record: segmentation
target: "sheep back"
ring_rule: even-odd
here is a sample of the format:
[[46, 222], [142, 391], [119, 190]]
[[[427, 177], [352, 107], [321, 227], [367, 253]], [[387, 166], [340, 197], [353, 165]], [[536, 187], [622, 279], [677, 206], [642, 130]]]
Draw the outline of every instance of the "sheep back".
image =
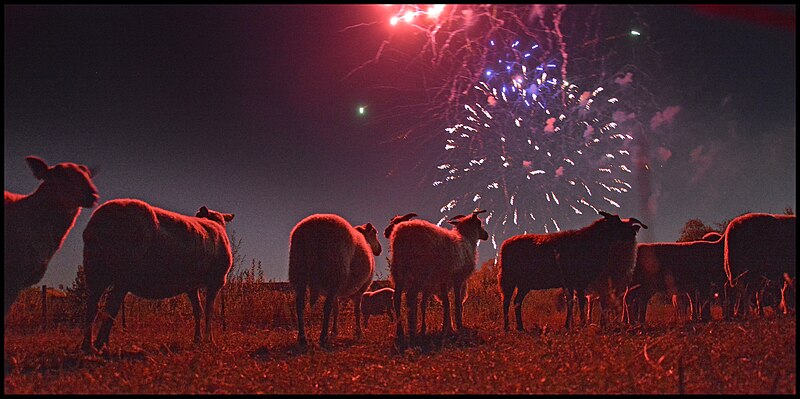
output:
[[311, 288], [313, 298], [318, 292], [327, 296], [334, 292], [338, 296], [349, 296], [368, 286], [372, 279], [374, 268], [373, 250], [365, 237], [343, 218], [334, 214], [315, 214], [302, 219], [292, 230], [290, 236], [289, 263], [289, 280], [296, 292], [304, 291], [307, 286]]
[[774, 281], [782, 281], [784, 271], [791, 276], [796, 276], [796, 216], [759, 213], [750, 213], [736, 218], [730, 222], [725, 231], [725, 246], [724, 269], [730, 285], [735, 286], [735, 278], [744, 272], [748, 270], [748, 279], [756, 278], [760, 274]]
[[409, 286], [412, 281], [420, 281], [422, 286], [416, 285], [419, 290], [434, 290], [442, 283], [441, 279], [464, 275], [468, 276], [475, 269], [476, 253], [474, 246], [469, 244], [455, 229], [446, 229], [424, 220], [411, 220], [397, 224], [391, 234], [390, 239], [390, 250], [392, 255], [390, 275], [395, 285]]
[[363, 315], [380, 315], [386, 313], [391, 313], [393, 308], [393, 303], [394, 289], [388, 287], [387, 287], [371, 292], [363, 292], [361, 307]]
[[678, 293], [699, 290], [707, 290], [710, 284], [724, 282], [725, 276], [723, 269], [724, 255], [724, 242], [719, 239], [715, 242], [707, 241], [675, 242], [659, 243], [642, 243], [637, 246], [636, 266], [634, 272], [632, 284], [642, 284], [642, 289], [652, 292]]

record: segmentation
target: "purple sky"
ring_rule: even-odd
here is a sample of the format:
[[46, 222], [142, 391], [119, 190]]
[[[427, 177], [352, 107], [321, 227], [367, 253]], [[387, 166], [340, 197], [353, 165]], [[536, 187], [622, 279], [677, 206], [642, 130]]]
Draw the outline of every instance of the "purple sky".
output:
[[[406, 90], [385, 90], [414, 72], [412, 56], [383, 59], [348, 76], [352, 70], [374, 57], [384, 39], [400, 49], [413, 48], [421, 36], [388, 25], [390, 15], [382, 5], [228, 6], [5, 6], [4, 11], [4, 189], [30, 194], [38, 184], [22, 158], [36, 154], [51, 163], [70, 161], [101, 167], [95, 179], [102, 201], [126, 197], [138, 198], [165, 209], [192, 215], [202, 206], [237, 215], [227, 228], [242, 240], [247, 265], [253, 257], [262, 261], [268, 279], [287, 279], [289, 233], [296, 222], [313, 213], [338, 213], [354, 224], [373, 223], [381, 232], [393, 215], [414, 212], [433, 222], [440, 220], [443, 195], [431, 186], [430, 173], [445, 142], [442, 128], [432, 129], [422, 140], [418, 129], [404, 141], [395, 139], [410, 128], [437, 125], [425, 120], [427, 113], [402, 107], [420, 103], [419, 96]], [[633, 194], [623, 209], [608, 209], [625, 217], [636, 217], [652, 227], [639, 241], [675, 241], [687, 219], [698, 218], [711, 225], [749, 211], [781, 213], [787, 206], [796, 209], [796, 34], [793, 27], [705, 13], [683, 6], [633, 7], [620, 7], [620, 19], [601, 25], [620, 34], [628, 26], [647, 25], [647, 43], [630, 61], [650, 74], [650, 88], [662, 114], [641, 116], [648, 124], [668, 126], [662, 138], [651, 143], [654, 166], [651, 189], [652, 220], [644, 219]], [[81, 234], [91, 213], [84, 209], [64, 245], [51, 262], [42, 284], [70, 284], [81, 261]], [[378, 259], [377, 272], [387, 277], [388, 242], [381, 237], [384, 252]], [[493, 247], [484, 243], [479, 248], [482, 262], [494, 255]], [[776, 10], [794, 19], [794, 6], [780, 6]], [[360, 104], [368, 104], [367, 116], [356, 115]], [[576, 7], [567, 5], [566, 19]], [[579, 63], [579, 51], [569, 53]], [[410, 80], [405, 89], [421, 83]]]

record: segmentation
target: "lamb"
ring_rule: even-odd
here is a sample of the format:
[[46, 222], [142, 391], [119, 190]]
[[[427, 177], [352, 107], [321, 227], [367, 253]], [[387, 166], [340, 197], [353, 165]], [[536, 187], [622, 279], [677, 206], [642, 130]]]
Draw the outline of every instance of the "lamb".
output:
[[[564, 288], [567, 302], [567, 313], [565, 326], [568, 330], [573, 324], [573, 297], [577, 292], [581, 318], [585, 324], [585, 306], [587, 289], [592, 288], [597, 290], [603, 312], [608, 312], [610, 299], [609, 282], [613, 283], [614, 290], [621, 292], [630, 280], [635, 261], [636, 235], [641, 227], [648, 227], [635, 218], [621, 220], [619, 216], [600, 211], [602, 218], [580, 229], [546, 234], [527, 234], [514, 236], [504, 241], [499, 254], [498, 281], [503, 301], [504, 329], [509, 330], [508, 310], [515, 290], [514, 307], [518, 331], [524, 331], [521, 315], [521, 305], [529, 290]], [[606, 316], [601, 312], [601, 325], [606, 323]]]
[[[725, 280], [723, 267], [724, 259], [724, 241], [720, 235], [715, 233], [719, 238], [715, 241], [666, 242], [662, 243], [643, 243], [637, 245], [636, 263], [631, 284], [638, 287], [628, 299], [631, 303], [630, 309], [633, 321], [644, 324], [648, 302], [655, 292], [662, 292], [672, 296], [689, 292], [689, 297], [693, 304], [694, 312], [703, 320], [710, 320], [710, 307], [714, 292], [712, 286], [721, 287]], [[676, 311], [676, 321], [678, 318], [678, 297], [672, 300]]]
[[[83, 234], [84, 246], [84, 269], [88, 292], [88, 300], [82, 347], [85, 352], [100, 351], [107, 345], [111, 328], [123, 300], [128, 292], [143, 298], [156, 299], [168, 298], [185, 293], [191, 303], [195, 319], [194, 339], [196, 343], [201, 341], [200, 321], [203, 310], [199, 300], [200, 288], [206, 287], [205, 320], [206, 341], [213, 342], [211, 323], [215, 298], [226, 282], [227, 275], [232, 265], [232, 251], [225, 227], [235, 215], [213, 211], [204, 206], [192, 217], [165, 210], [136, 199], [116, 199], [104, 203], [93, 213]], [[103, 318], [96, 340], [92, 343], [92, 326], [98, 311], [98, 300], [109, 285], [114, 286], [105, 303], [109, 318]]]
[[393, 304], [394, 288], [386, 287], [372, 292], [368, 291], [363, 293], [362, 296], [361, 310], [364, 318], [364, 327], [367, 328], [369, 316], [376, 315], [388, 314], [391, 321], [394, 321], [393, 314]]
[[4, 321], [10, 309], [22, 290], [39, 282], [45, 274], [49, 262], [62, 245], [73, 226], [82, 208], [91, 208], [95, 206], [99, 198], [97, 190], [92, 180], [92, 173], [86, 166], [67, 162], [49, 166], [40, 157], [28, 156], [26, 160], [35, 177], [43, 182], [32, 194], [24, 195], [4, 191]]
[[302, 348], [307, 346], [304, 325], [304, 318], [306, 290], [310, 290], [310, 302], [312, 307], [321, 293], [326, 297], [323, 307], [323, 323], [320, 338], [320, 345], [324, 347], [328, 345], [328, 328], [331, 311], [333, 311], [334, 319], [332, 334], [336, 335], [338, 328], [338, 297], [350, 298], [354, 304], [356, 338], [361, 339], [363, 335], [360, 318], [363, 294], [371, 284], [375, 266], [374, 256], [379, 256], [382, 250], [375, 228], [370, 223], [354, 227], [342, 217], [334, 214], [314, 214], [303, 219], [292, 230], [290, 236], [289, 261], [289, 281], [295, 292], [298, 329], [298, 343]]
[[[401, 311], [402, 294], [406, 292], [406, 305], [408, 313], [409, 337], [413, 338], [416, 334], [417, 296], [422, 293], [421, 311], [424, 319], [427, 305], [431, 294], [438, 293], [443, 305], [443, 332], [453, 333], [450, 316], [449, 289], [454, 289], [455, 305], [455, 321], [457, 329], [463, 329], [463, 297], [466, 290], [466, 281], [475, 270], [477, 258], [477, 240], [488, 240], [488, 234], [484, 229], [478, 215], [485, 210], [475, 210], [470, 216], [459, 215], [448, 220], [454, 227], [448, 230], [423, 220], [415, 220], [405, 221], [397, 224], [390, 236], [391, 267], [390, 274], [395, 287], [394, 308], [396, 319], [396, 340], [400, 347], [404, 346], [404, 330]], [[424, 323], [420, 334], [425, 334]]]
[[[728, 225], [725, 232], [725, 244], [724, 267], [729, 287], [736, 290], [740, 301], [744, 302], [739, 309], [747, 309], [752, 296], [762, 277], [776, 283], [774, 286], [778, 287], [777, 283], [785, 281], [784, 273], [788, 274], [789, 278], [796, 276], [796, 216], [761, 213], [749, 213], [733, 219]], [[733, 317], [733, 308], [726, 297], [726, 304], [724, 314], [726, 319]], [[757, 312], [762, 311], [757, 297]], [[763, 293], [755, 292], [760, 297]]]

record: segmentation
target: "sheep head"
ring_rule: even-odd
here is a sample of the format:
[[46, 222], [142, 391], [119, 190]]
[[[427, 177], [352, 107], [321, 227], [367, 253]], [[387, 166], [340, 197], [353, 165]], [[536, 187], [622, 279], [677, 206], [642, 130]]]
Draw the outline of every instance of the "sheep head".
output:
[[231, 214], [221, 213], [216, 211], [210, 210], [205, 206], [203, 206], [198, 211], [195, 216], [200, 218], [204, 218], [216, 222], [220, 224], [224, 227], [226, 224], [226, 222], [232, 221], [235, 215]]
[[384, 236], [388, 239], [390, 236], [393, 229], [395, 225], [399, 224], [401, 222], [408, 221], [414, 217], [419, 216], [415, 213], [409, 213], [402, 216], [397, 215], [390, 220], [390, 224], [386, 228], [384, 232]]
[[43, 182], [39, 190], [53, 194], [60, 205], [66, 208], [76, 208], [80, 207], [89, 208], [95, 206], [99, 198], [97, 190], [91, 179], [92, 173], [89, 168], [84, 165], [66, 162], [49, 167], [45, 161], [35, 156], [27, 156], [26, 160], [35, 177]]
[[477, 241], [477, 239], [484, 240], [488, 240], [488, 234], [482, 225], [482, 221], [478, 218], [478, 214], [486, 212], [485, 210], [479, 210], [475, 209], [470, 216], [458, 215], [450, 219], [448, 222], [456, 227], [463, 236], [473, 238]]
[[378, 256], [382, 253], [382, 248], [380, 243], [377, 237], [377, 231], [370, 222], [364, 225], [356, 226], [355, 229], [364, 236], [367, 242], [370, 246], [374, 255]]

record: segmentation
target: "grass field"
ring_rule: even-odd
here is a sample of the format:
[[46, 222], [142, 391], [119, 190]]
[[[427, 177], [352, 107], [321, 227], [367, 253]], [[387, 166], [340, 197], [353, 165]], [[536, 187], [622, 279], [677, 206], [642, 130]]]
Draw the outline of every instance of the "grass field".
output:
[[[555, 311], [555, 290], [530, 293], [524, 304], [525, 332], [503, 332], [500, 301], [489, 272], [483, 271], [470, 278], [470, 296], [465, 305], [466, 331], [445, 338], [441, 334], [441, 306], [429, 306], [428, 321], [434, 332], [400, 354], [393, 346], [394, 326], [385, 316], [371, 318], [364, 340], [354, 340], [351, 304], [340, 313], [340, 332], [329, 349], [319, 348], [320, 303], [312, 310], [308, 329], [309, 347], [305, 352], [297, 347], [291, 294], [278, 292], [229, 295], [226, 305], [226, 331], [215, 321], [215, 344], [193, 345], [191, 310], [186, 298], [141, 302], [139, 310], [131, 304], [126, 329], [115, 324], [106, 355], [83, 355], [79, 349], [82, 337], [79, 325], [57, 324], [44, 332], [14, 324], [7, 326], [4, 336], [6, 368], [3, 393], [312, 393], [583, 393], [796, 394], [796, 315], [784, 316], [769, 312], [765, 317], [733, 322], [720, 321], [720, 308], [714, 308], [715, 321], [704, 323], [673, 320], [672, 311], [664, 299], [654, 298], [648, 313], [649, 325], [647, 330], [616, 324], [602, 330], [595, 324], [569, 331], [563, 329], [564, 313]], [[23, 312], [22, 305], [11, 312]]]

